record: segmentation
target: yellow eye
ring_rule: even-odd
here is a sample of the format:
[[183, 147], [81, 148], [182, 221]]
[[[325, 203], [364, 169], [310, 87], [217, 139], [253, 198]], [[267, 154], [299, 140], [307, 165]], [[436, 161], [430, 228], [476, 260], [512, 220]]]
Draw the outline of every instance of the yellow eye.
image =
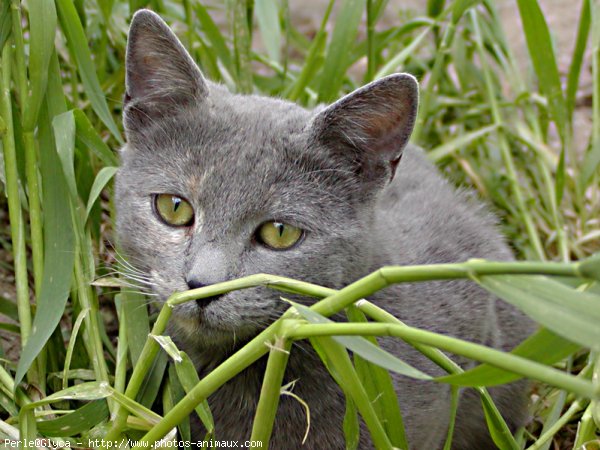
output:
[[192, 224], [194, 217], [194, 212], [192, 206], [185, 200], [177, 196], [169, 194], [158, 194], [154, 196], [155, 209], [160, 218], [168, 225], [173, 226], [188, 226]]
[[299, 242], [303, 235], [303, 231], [296, 227], [283, 223], [274, 221], [272, 222], [267, 222], [260, 226], [257, 234], [258, 240], [266, 246], [272, 249], [279, 250], [289, 249], [298, 242]]

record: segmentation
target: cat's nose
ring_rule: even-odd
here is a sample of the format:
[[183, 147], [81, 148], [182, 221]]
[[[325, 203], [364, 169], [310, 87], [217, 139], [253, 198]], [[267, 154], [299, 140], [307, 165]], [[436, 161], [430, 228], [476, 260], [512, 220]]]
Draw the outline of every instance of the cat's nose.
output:
[[[196, 289], [204, 287], [210, 285], [203, 283], [197, 279], [193, 278], [188, 278], [186, 281], [189, 289]], [[221, 298], [224, 294], [198, 299], [197, 298], [196, 303], [201, 307], [205, 307], [213, 301]]]

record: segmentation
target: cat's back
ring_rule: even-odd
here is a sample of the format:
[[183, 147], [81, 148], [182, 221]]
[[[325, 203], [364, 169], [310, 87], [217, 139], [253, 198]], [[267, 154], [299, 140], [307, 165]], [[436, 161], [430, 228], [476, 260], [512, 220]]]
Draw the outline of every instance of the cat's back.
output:
[[[471, 193], [455, 189], [437, 170], [421, 149], [409, 145], [405, 150], [394, 179], [382, 193], [378, 199], [372, 257], [374, 268], [390, 265], [418, 265], [463, 262], [472, 258], [482, 258], [490, 260], [505, 260], [511, 258], [511, 254], [501, 235], [496, 229], [493, 217]], [[493, 297], [468, 279], [398, 284], [379, 295], [380, 304], [407, 324], [481, 343], [500, 345]]]
[[[481, 201], [471, 191], [454, 189], [442, 176], [419, 148], [407, 147], [394, 180], [380, 196], [375, 221], [373, 268], [391, 265], [416, 265], [464, 262], [473, 258], [499, 261], [513, 259], [512, 253], [498, 229], [495, 218]], [[498, 300], [468, 278], [420, 283], [405, 283], [394, 287], [382, 294], [381, 299], [385, 308], [409, 324], [507, 350], [511, 349], [533, 331], [533, 323], [510, 304]]]
[[[373, 268], [389, 265], [409, 265], [463, 262], [471, 258], [482, 258], [490, 260], [511, 260], [512, 255], [497, 227], [494, 217], [472, 192], [454, 189], [441, 175], [420, 149], [409, 146], [405, 150], [394, 180], [379, 196], [375, 219]], [[533, 323], [514, 307], [497, 299], [469, 279], [450, 280], [398, 284], [376, 295], [372, 300], [409, 325], [509, 351], [534, 330]], [[441, 445], [448, 419], [441, 411], [449, 411], [449, 391], [446, 387], [414, 382], [408, 383], [401, 377], [393, 376], [401, 403], [411, 413], [406, 418], [410, 442], [421, 443], [415, 448], [436, 448]], [[456, 424], [453, 449], [468, 449], [493, 448], [478, 398], [474, 391], [467, 391], [461, 398]], [[491, 394], [510, 427], [514, 429], [524, 424], [526, 417], [526, 383], [515, 383], [491, 389]], [[427, 373], [441, 375], [442, 371], [407, 345], [392, 339], [381, 341], [382, 346]], [[453, 360], [466, 369], [474, 364], [467, 359], [453, 354]], [[432, 415], [438, 416], [438, 421], [424, 426]]]
[[471, 258], [483, 258], [491, 260], [510, 260], [512, 256], [496, 226], [496, 220], [474, 194], [468, 191], [455, 189], [442, 176], [420, 148], [408, 146], [405, 150], [394, 179], [379, 197], [376, 219], [378, 247], [386, 250], [383, 263], [397, 265], [447, 263], [445, 262], [461, 262]]

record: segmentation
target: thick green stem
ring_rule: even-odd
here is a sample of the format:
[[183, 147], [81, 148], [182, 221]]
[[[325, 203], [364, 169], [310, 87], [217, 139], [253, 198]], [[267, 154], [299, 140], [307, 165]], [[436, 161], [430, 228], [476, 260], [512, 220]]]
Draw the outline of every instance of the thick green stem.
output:
[[[309, 283], [278, 276], [259, 274], [172, 295], [160, 312], [152, 333], [158, 335], [162, 334], [171, 315], [171, 309], [179, 304], [236, 290], [259, 286], [263, 286], [281, 291], [326, 298], [314, 304], [311, 309], [323, 315], [328, 316], [336, 313], [352, 303], [394, 283], [463, 278], [468, 278], [475, 275], [512, 274], [544, 274], [576, 277], [581, 275], [579, 271], [579, 263], [491, 262], [480, 260], [472, 260], [464, 263], [429, 265], [406, 267], [385, 267], [338, 291]], [[153, 442], [161, 438], [199, 404], [223, 384], [266, 353], [268, 348], [263, 344], [272, 340], [279, 325], [276, 321], [206, 377], [191, 391], [143, 438], [143, 442]], [[160, 347], [153, 339], [149, 338], [146, 342], [125, 393], [126, 397], [133, 398], [138, 392], [144, 377]], [[105, 440], [117, 440], [125, 425], [128, 412], [122, 408], [118, 408], [113, 424]], [[289, 314], [285, 313], [280, 320], [288, 318]]]
[[[35, 120], [29, 120], [28, 116], [31, 109], [29, 103], [29, 86], [25, 58], [26, 54], [23, 37], [21, 12], [19, 0], [12, 0], [12, 33], [14, 41], [16, 68], [15, 66], [16, 85], [20, 102], [21, 116], [21, 122], [24, 126], [23, 135], [27, 189], [27, 195], [31, 240], [31, 246], [35, 299], [39, 298], [41, 291], [44, 261], [43, 248], [43, 231], [38, 172], [38, 161], [36, 143], [34, 136]], [[45, 377], [39, 376], [35, 372], [45, 373], [46, 357], [43, 349], [36, 359], [37, 368], [33, 364], [29, 370], [29, 381], [35, 379], [41, 392], [45, 392]]]
[[277, 337], [270, 351], [260, 395], [254, 419], [251, 437], [251, 441], [258, 441], [262, 442], [262, 448], [267, 449], [269, 446], [269, 440], [272, 432], [280, 396], [282, 383], [289, 357], [292, 341], [279, 337]]
[[[15, 144], [10, 90], [11, 74], [11, 44], [9, 39], [5, 44], [2, 54], [2, 74], [1, 99], [1, 108], [3, 120], [6, 126], [6, 131], [3, 136], [3, 144], [6, 179], [6, 187], [14, 262], [16, 293], [20, 328], [21, 344], [24, 347], [30, 335], [32, 322], [29, 295], [26, 246], [25, 241], [25, 231], [19, 194], [19, 187], [16, 152]], [[30, 382], [33, 375], [30, 370]]]
[[153, 443], [165, 436], [173, 427], [187, 417], [199, 403], [203, 401], [225, 383], [267, 353], [268, 348], [265, 344], [273, 339], [277, 328], [276, 323], [266, 329], [250, 342], [206, 376], [172, 409], [165, 415], [163, 419], [141, 438], [140, 445]]
[[20, 1], [12, 0], [12, 9], [13, 35], [15, 47], [15, 57], [16, 63], [15, 72], [20, 102], [22, 122], [24, 126], [23, 135], [27, 188], [31, 238], [32, 263], [36, 298], [39, 298], [43, 273], [43, 233], [39, 183], [38, 178], [38, 162], [36, 144], [34, 136], [35, 120], [26, 120], [29, 107], [29, 90], [27, 78], [27, 69], [24, 57], [26, 55], [21, 24]]
[[[17, 405], [21, 407], [30, 403], [31, 401], [19, 386], [15, 388], [14, 380], [2, 365], [0, 365], [0, 384], [4, 386], [4, 390], [10, 398], [14, 400]], [[14, 398], [12, 397], [14, 394]]]
[[[407, 342], [426, 357], [450, 374], [455, 374], [463, 372], [462, 368], [440, 350], [436, 348], [417, 343]], [[360, 300], [356, 303], [356, 307], [358, 308], [368, 316], [378, 322], [406, 326], [404, 323], [386, 311], [365, 300]]]
[[314, 305], [313, 309], [323, 315], [329, 316], [339, 311], [355, 301], [368, 296], [392, 284], [406, 282], [419, 282], [437, 280], [468, 278], [475, 276], [502, 274], [540, 274], [577, 277], [582, 275], [579, 271], [579, 263], [510, 262], [491, 262], [473, 259], [464, 263], [450, 264], [440, 264], [416, 266], [394, 266], [384, 267], [340, 290], [335, 294]]
[[14, 52], [16, 66], [14, 70], [14, 74], [16, 79], [16, 86], [19, 97], [18, 97], [22, 112], [22, 115], [25, 116], [25, 110], [27, 106], [28, 91], [27, 74], [25, 58], [25, 48], [23, 39], [21, 13], [20, 6], [20, 0], [11, 0], [11, 10], [12, 28], [11, 33], [14, 41], [15, 53]]
[[311, 324], [299, 325], [288, 333], [288, 337], [294, 339], [304, 339], [319, 336], [339, 336], [343, 335], [374, 336], [392, 336], [428, 345], [481, 362], [487, 363], [496, 367], [570, 391], [587, 398], [594, 398], [594, 385], [590, 382], [544, 365], [521, 357], [455, 338], [403, 325], [382, 324], [374, 323], [336, 323], [334, 324]]
[[318, 341], [331, 364], [335, 369], [340, 383], [345, 389], [355, 403], [371, 435], [375, 448], [380, 449], [393, 449], [392, 445], [384, 429], [375, 412], [367, 394], [353, 365], [345, 348], [330, 338], [318, 336]]
[[[137, 395], [146, 375], [151, 368], [160, 347], [156, 341], [149, 336], [146, 341], [138, 360], [124, 394], [128, 398], [133, 399]], [[127, 421], [128, 413], [127, 409], [121, 405], [117, 405], [112, 426], [105, 437], [106, 442], [118, 440]], [[166, 327], [169, 319], [172, 313], [172, 307], [168, 302], [162, 308], [151, 332], [152, 335], [162, 335]]]
[[448, 428], [447, 437], [444, 446], [444, 450], [451, 450], [452, 446], [452, 442], [456, 419], [459, 399], [459, 395], [460, 391], [458, 386], [451, 386], [451, 415]]
[[[463, 369], [439, 349], [429, 346], [407, 340], [405, 341], [433, 362], [450, 374], [464, 373]], [[495, 423], [499, 425], [503, 434], [506, 438], [511, 440], [514, 448], [518, 447], [506, 422], [497, 408], [491, 396], [485, 387], [476, 387], [475, 389], [479, 394], [484, 402], [488, 405], [488, 409], [495, 419]], [[404, 326], [406, 325], [395, 317], [384, 310], [365, 300], [359, 300], [355, 305], [368, 316], [378, 322], [389, 323]]]
[[301, 281], [275, 275], [261, 274], [257, 274], [233, 280], [175, 294], [168, 299], [168, 303], [174, 306], [194, 300], [218, 295], [232, 291], [260, 286], [266, 287], [284, 292], [301, 294], [313, 297], [326, 297], [337, 292], [336, 290]]
[[27, 183], [30, 226], [32, 259], [36, 300], [40, 297], [43, 272], [44, 257], [43, 250], [43, 231], [39, 184], [38, 179], [38, 162], [36, 145], [33, 131], [26, 131], [23, 135], [25, 151], [25, 162]]
[[[82, 310], [88, 309], [90, 311], [85, 316], [84, 320], [85, 326], [84, 330], [85, 344], [92, 361], [96, 379], [108, 383], [109, 379], [108, 370], [105, 359], [98, 320], [99, 313], [98, 302], [91, 290], [90, 283], [85, 274], [85, 250], [82, 249], [81, 237], [84, 233], [76, 233], [77, 244], [76, 245], [76, 255], [74, 265], [74, 276], [78, 301]], [[108, 404], [112, 411], [114, 405], [114, 401], [109, 398]], [[76, 222], [75, 217], [72, 221]]]

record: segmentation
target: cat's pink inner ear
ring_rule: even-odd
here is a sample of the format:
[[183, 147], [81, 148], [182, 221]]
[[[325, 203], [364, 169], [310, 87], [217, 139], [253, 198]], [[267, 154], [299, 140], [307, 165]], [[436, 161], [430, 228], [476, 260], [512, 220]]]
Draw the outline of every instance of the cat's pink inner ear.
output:
[[386, 173], [392, 177], [403, 150], [408, 142], [415, 122], [418, 104], [418, 85], [414, 77], [406, 74], [395, 74], [373, 82], [349, 94], [317, 115], [312, 123], [318, 138], [327, 145], [334, 143], [346, 143], [349, 148], [346, 152], [352, 164], [360, 163], [363, 174], [369, 178], [381, 177]]
[[406, 143], [412, 131], [414, 120], [414, 113], [412, 110], [413, 105], [409, 102], [395, 102], [390, 104], [380, 113], [373, 113], [362, 118], [362, 130], [368, 138], [372, 146], [371, 151], [386, 151], [387, 148], [391, 152], [389, 160], [397, 159], [396, 152], [400, 152]]
[[[152, 81], [154, 79], [151, 75], [160, 70], [160, 59], [154, 56], [145, 55], [135, 65], [131, 64], [130, 70], [128, 72], [128, 93], [132, 98], [141, 97], [151, 92], [154, 87]], [[136, 49], [136, 52], [144, 53], [144, 50]]]

